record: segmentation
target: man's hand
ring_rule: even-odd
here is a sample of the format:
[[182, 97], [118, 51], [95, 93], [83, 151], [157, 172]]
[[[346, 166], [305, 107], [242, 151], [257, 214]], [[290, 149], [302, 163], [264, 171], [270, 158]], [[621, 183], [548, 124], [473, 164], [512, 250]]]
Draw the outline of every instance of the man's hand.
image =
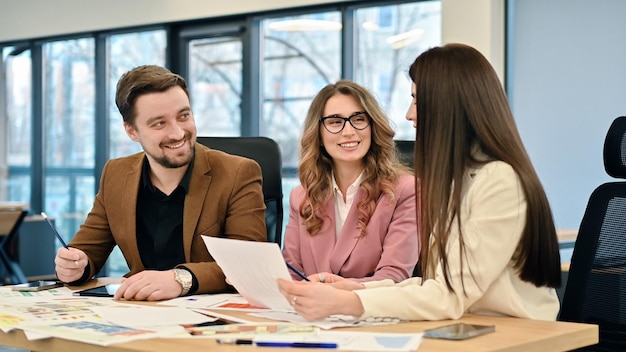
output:
[[72, 247], [66, 248], [60, 247], [55, 258], [55, 271], [57, 276], [60, 281], [67, 283], [75, 281], [82, 277], [86, 266], [88, 265], [88, 257], [83, 251]]
[[114, 299], [158, 301], [162, 300], [171, 299], [179, 296], [182, 292], [182, 285], [175, 280], [175, 276], [172, 270], [161, 271], [149, 270], [145, 270], [128, 278], [122, 279], [122, 282], [115, 294]]

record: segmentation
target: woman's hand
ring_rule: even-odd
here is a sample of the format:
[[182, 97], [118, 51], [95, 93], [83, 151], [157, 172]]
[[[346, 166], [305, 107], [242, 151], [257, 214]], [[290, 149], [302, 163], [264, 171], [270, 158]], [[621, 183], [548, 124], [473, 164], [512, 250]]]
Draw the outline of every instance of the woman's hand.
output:
[[346, 290], [356, 290], [365, 288], [365, 286], [359, 283], [349, 279], [347, 279], [335, 274], [325, 272], [309, 275], [308, 277], [311, 282], [316, 282], [329, 284], [334, 287], [339, 289]]
[[358, 282], [348, 279], [342, 279], [344, 280], [337, 281], [331, 284], [329, 284], [333, 287], [338, 289], [351, 291], [356, 290], [365, 289], [366, 287], [362, 284]]
[[295, 311], [308, 320], [315, 320], [322, 319], [335, 314], [342, 314], [356, 316], [361, 316], [364, 310], [359, 297], [353, 292], [336, 288], [331, 285], [320, 285], [319, 283], [302, 281], [296, 282], [292, 282], [278, 278], [279, 289], [293, 307]]
[[308, 276], [309, 280], [312, 282], [328, 283], [332, 283], [340, 281], [345, 280], [343, 277], [331, 273], [325, 272], [320, 272], [322, 273], [313, 274]]

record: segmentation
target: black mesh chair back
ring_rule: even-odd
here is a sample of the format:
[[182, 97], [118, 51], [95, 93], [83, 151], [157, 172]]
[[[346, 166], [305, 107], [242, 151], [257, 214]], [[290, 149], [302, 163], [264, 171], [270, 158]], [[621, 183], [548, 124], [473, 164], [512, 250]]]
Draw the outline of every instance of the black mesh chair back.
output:
[[[569, 275], [558, 320], [599, 324], [599, 344], [582, 349], [582, 351], [626, 351], [626, 181], [603, 183], [593, 191], [588, 202], [579, 230], [571, 260]], [[626, 179], [626, 116], [616, 118], [610, 127], [605, 140], [603, 153], [605, 169], [610, 176], [621, 179]]]
[[282, 162], [280, 149], [277, 143], [272, 139], [265, 137], [197, 137], [197, 142], [213, 149], [221, 150], [230, 154], [242, 156], [255, 160], [261, 167], [263, 179], [263, 191], [265, 203], [267, 208], [265, 215], [268, 241], [277, 243], [281, 247], [282, 241], [283, 205], [282, 200], [283, 196], [282, 191]]

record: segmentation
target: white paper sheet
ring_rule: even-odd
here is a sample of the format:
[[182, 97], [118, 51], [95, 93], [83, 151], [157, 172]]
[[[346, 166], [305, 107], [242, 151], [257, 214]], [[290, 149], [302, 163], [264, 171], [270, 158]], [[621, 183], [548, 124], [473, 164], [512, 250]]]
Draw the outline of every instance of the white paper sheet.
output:
[[160, 307], [139, 306], [135, 307], [94, 307], [90, 309], [103, 319], [113, 324], [130, 327], [143, 327], [166, 326], [188, 324], [199, 324], [216, 320], [205, 315], [198, 313], [186, 308], [174, 307]]
[[269, 311], [265, 312], [261, 312], [249, 313], [249, 315], [266, 319], [295, 323], [305, 325], [314, 326], [326, 330], [341, 327], [354, 327], [357, 321], [354, 317], [345, 316], [345, 318], [332, 316], [324, 319], [311, 321], [307, 320], [295, 312], [284, 312]]
[[187, 333], [182, 326], [170, 325], [172, 326], [161, 326], [146, 328], [138, 328], [111, 324], [102, 319], [93, 317], [73, 320], [59, 321], [45, 323], [41, 322], [29, 322], [21, 326], [28, 340], [35, 340], [49, 337], [53, 337], [92, 344], [106, 346], [113, 344], [142, 339], [161, 337], [166, 337], [183, 333]]
[[244, 303], [248, 302], [244, 298], [237, 294], [231, 293], [226, 293], [222, 294], [198, 294], [189, 296], [179, 297], [162, 301], [156, 304], [160, 305], [181, 307], [190, 308], [206, 308], [220, 305], [234, 299], [238, 299]]
[[13, 291], [9, 285], [5, 287], [0, 287], [0, 298], [3, 302], [9, 299], [13, 302], [17, 302], [18, 300], [27, 301], [32, 301], [34, 297], [43, 299], [50, 298], [57, 298], [72, 297], [72, 290], [66, 287], [55, 288], [47, 290], [31, 292], [25, 291]]
[[280, 278], [291, 281], [291, 277], [289, 273], [280, 249], [276, 243], [269, 242], [244, 241], [206, 236], [202, 236], [208, 250], [231, 283], [237, 290], [250, 304], [280, 311], [294, 311], [289, 303], [280, 292], [276, 280]]
[[267, 311], [263, 312], [255, 312], [249, 313], [249, 315], [266, 319], [289, 322], [304, 325], [315, 326], [325, 330], [340, 327], [372, 326], [397, 324], [402, 322], [400, 319], [388, 317], [358, 319], [357, 317], [345, 315], [332, 315], [324, 319], [311, 321], [307, 320], [295, 312], [288, 312]]

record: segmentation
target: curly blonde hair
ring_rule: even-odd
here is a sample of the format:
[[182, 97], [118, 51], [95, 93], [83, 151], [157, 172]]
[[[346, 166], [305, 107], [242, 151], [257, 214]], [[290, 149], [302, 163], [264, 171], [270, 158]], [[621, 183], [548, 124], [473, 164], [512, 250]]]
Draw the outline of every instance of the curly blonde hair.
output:
[[371, 146], [364, 158], [364, 176], [360, 187], [366, 192], [366, 196], [357, 206], [359, 216], [357, 224], [361, 236], [366, 236], [366, 228], [375, 209], [377, 200], [384, 194], [392, 201], [395, 197], [394, 188], [401, 173], [411, 173], [410, 169], [400, 163], [393, 139], [395, 133], [390, 124], [389, 120], [372, 94], [365, 88], [349, 80], [341, 80], [333, 84], [329, 84], [320, 90], [310, 105], [304, 125], [300, 148], [299, 176], [301, 184], [305, 190], [306, 195], [299, 207], [300, 214], [309, 233], [313, 236], [319, 232], [327, 215], [321, 213], [321, 206], [332, 197], [332, 183], [333, 161], [322, 145], [320, 119], [323, 115], [326, 102], [332, 97], [338, 95], [351, 96], [360, 105], [370, 118], [371, 136]]

